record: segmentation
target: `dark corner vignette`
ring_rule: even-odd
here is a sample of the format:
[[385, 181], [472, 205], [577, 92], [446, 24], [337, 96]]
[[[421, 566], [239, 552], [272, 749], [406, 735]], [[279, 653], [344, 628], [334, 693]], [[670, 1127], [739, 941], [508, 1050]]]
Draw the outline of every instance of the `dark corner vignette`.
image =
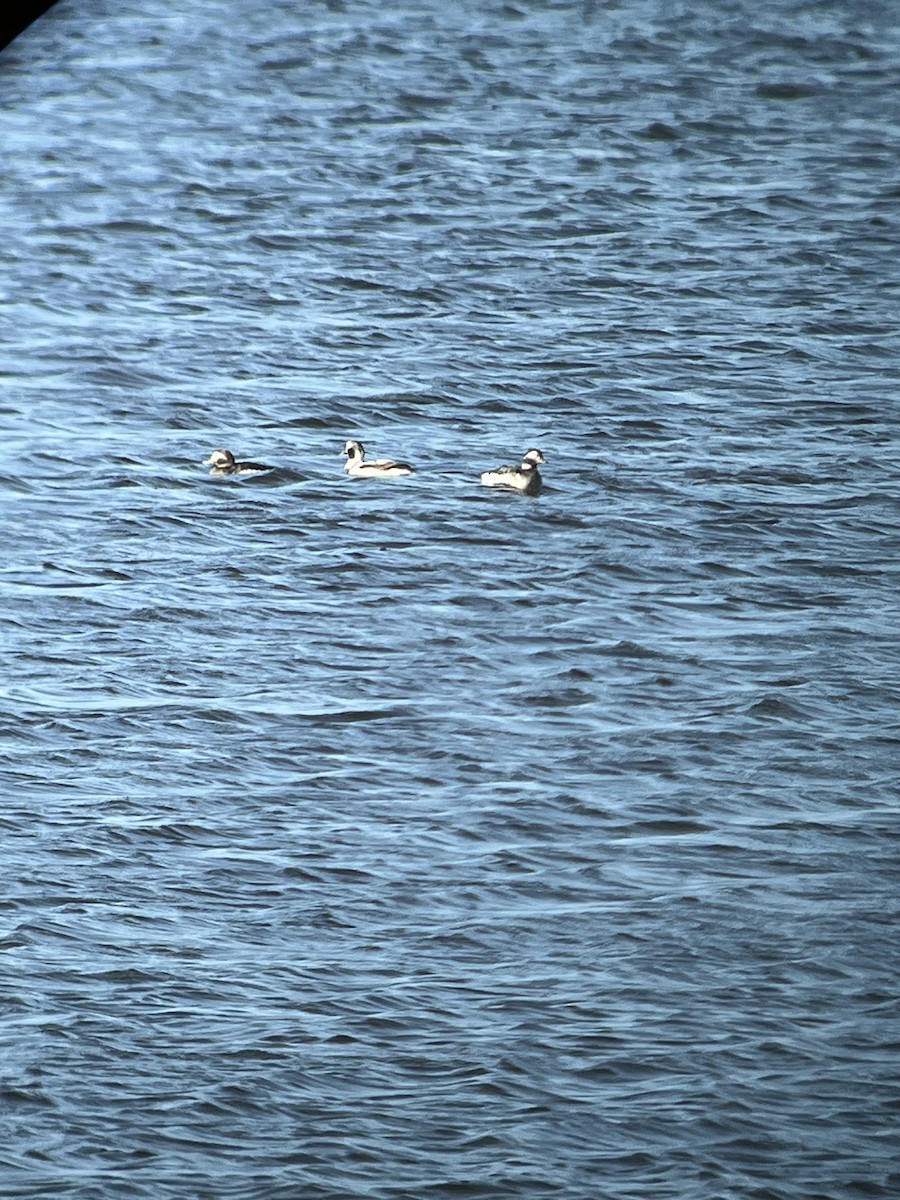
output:
[[0, 49], [4, 48], [45, 12], [54, 6], [55, 0], [21, 0], [4, 7], [5, 11], [0, 12]]

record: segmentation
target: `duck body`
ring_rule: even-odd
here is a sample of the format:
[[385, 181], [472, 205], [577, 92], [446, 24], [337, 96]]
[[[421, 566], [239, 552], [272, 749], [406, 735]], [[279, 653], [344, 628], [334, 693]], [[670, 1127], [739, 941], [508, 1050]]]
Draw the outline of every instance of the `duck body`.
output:
[[233, 453], [228, 450], [215, 450], [203, 464], [211, 466], [210, 475], [217, 476], [251, 474], [257, 474], [275, 469], [269, 465], [246, 461], [236, 461]]
[[519, 465], [506, 465], [481, 473], [480, 482], [486, 486], [512, 490], [531, 496], [536, 495], [541, 490], [543, 481], [537, 465], [546, 462], [540, 450], [532, 448], [525, 453]]
[[347, 460], [344, 466], [344, 472], [356, 477], [379, 478], [385, 478], [409, 475], [415, 472], [413, 467], [407, 463], [388, 459], [365, 460], [365, 451], [361, 442], [354, 440], [348, 440], [345, 445], [344, 452]]

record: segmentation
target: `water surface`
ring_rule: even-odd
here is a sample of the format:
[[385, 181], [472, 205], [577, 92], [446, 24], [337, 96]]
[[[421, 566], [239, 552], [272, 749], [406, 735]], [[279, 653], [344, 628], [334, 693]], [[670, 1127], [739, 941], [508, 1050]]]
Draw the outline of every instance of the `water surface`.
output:
[[[162, 4], [60, 3], [0, 55], [2, 278], [0, 513], [2, 1048], [0, 1191], [19, 1200], [309, 1200], [458, 1198], [846, 1200], [897, 1196], [897, 974], [898, 285], [896, 90], [900, 35], [893, 3], [610, 2]], [[480, 488], [477, 475], [535, 445], [547, 456], [544, 492], [533, 500]], [[348, 436], [417, 464], [412, 478], [380, 482], [347, 479], [339, 452]], [[278, 468], [266, 477], [210, 479], [201, 461], [220, 445]]]

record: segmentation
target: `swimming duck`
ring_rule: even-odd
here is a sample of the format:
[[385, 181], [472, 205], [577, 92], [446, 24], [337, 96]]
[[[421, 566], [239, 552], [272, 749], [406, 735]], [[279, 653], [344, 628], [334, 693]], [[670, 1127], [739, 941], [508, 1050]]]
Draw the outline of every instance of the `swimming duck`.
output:
[[362, 477], [382, 478], [412, 474], [414, 469], [409, 464], [388, 459], [379, 459], [365, 462], [364, 446], [357, 440], [348, 440], [345, 445], [344, 452], [347, 458], [344, 469], [350, 475]]
[[233, 453], [228, 450], [215, 450], [203, 464], [211, 466], [210, 474], [217, 476], [240, 474], [255, 474], [274, 469], [269, 465], [245, 461], [236, 461]]
[[542, 478], [537, 468], [546, 461], [540, 450], [532, 448], [526, 451], [519, 466], [507, 465], [501, 466], [493, 470], [482, 473], [480, 477], [481, 483], [487, 486], [514, 490], [526, 495], [536, 495], [542, 488]]

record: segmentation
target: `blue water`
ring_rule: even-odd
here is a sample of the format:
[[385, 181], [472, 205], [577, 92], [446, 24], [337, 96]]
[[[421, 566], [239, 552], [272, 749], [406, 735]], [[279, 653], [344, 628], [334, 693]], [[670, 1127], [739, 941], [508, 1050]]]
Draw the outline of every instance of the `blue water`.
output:
[[[898, 1152], [898, 437], [898, 12], [890, 0], [548, 2], [94, 3], [62, 0], [0, 55], [0, 380], [0, 764], [0, 1194], [7, 1200], [460, 1200], [849, 1200], [900, 1195]], [[546, 455], [543, 494], [533, 499], [481, 488], [478, 475], [533, 446]], [[352, 480], [340, 469], [348, 437], [417, 465], [406, 480]], [[276, 466], [268, 476], [212, 479], [201, 461], [220, 446]]]

